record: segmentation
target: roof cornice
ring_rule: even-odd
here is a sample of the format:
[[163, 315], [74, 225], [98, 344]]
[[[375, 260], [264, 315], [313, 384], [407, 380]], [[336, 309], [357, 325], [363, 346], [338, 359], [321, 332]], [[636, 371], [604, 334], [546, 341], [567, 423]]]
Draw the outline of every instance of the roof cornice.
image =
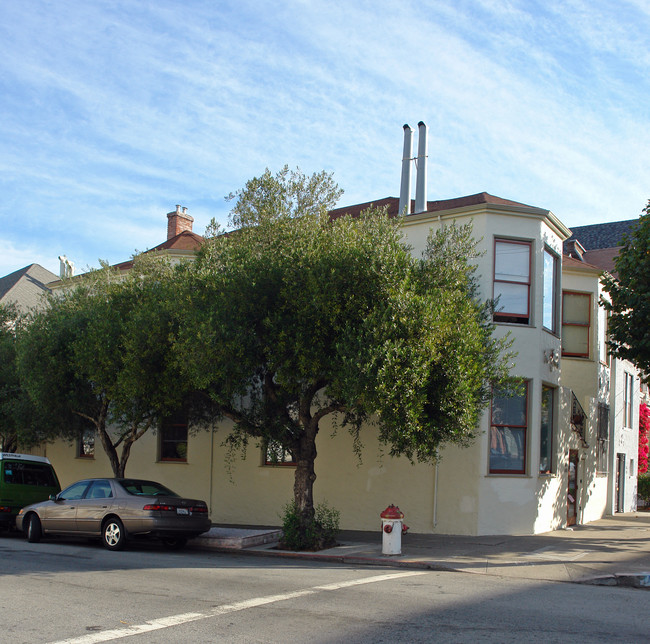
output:
[[544, 220], [547, 224], [563, 241], [570, 237], [571, 231], [549, 210], [534, 207], [485, 203], [480, 203], [444, 210], [407, 215], [403, 219], [403, 226], [406, 227], [428, 221], [442, 221], [446, 219], [453, 219], [460, 216], [467, 217], [488, 213], [501, 214], [510, 214], [515, 213], [520, 216], [541, 220]]

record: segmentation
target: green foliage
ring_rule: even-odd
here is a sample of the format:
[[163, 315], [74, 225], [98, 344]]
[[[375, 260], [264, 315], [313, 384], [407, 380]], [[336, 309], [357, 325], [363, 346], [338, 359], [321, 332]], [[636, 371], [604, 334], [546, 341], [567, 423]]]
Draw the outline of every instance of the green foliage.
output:
[[274, 177], [268, 168], [261, 176], [249, 180], [243, 189], [229, 195], [228, 200], [235, 200], [235, 204], [231, 212], [230, 224], [236, 228], [257, 227], [264, 221], [274, 221], [299, 217], [326, 216], [328, 210], [334, 207], [343, 192], [334, 182], [331, 175], [323, 171], [307, 177], [297, 169], [291, 172], [286, 164]]
[[602, 304], [610, 313], [609, 326], [610, 340], [609, 344], [613, 355], [633, 362], [644, 374], [650, 374], [650, 335], [647, 331], [650, 326], [650, 200], [631, 234], [624, 239], [624, 245], [615, 261], [616, 277], [606, 275], [603, 280], [604, 290], [609, 294], [610, 300], [603, 299]]
[[0, 304], [0, 451], [14, 452], [17, 448], [17, 435], [16, 428], [22, 405], [24, 404], [24, 396], [20, 386], [16, 365], [16, 334], [21, 322], [21, 317], [15, 305]]
[[152, 256], [137, 259], [133, 269], [124, 276], [106, 266], [70, 283], [67, 288], [50, 296], [48, 308], [35, 314], [19, 337], [17, 361], [20, 378], [33, 406], [33, 415], [23, 433], [32, 442], [61, 437], [74, 439], [82, 429], [91, 428], [96, 430], [116, 476], [123, 476], [132, 444], [165, 415], [180, 406], [182, 391], [171, 359], [169, 339], [175, 320], [172, 307], [173, 299], [169, 292], [171, 267]]
[[336, 546], [336, 538], [340, 528], [340, 513], [326, 503], [316, 504], [314, 517], [307, 521], [306, 526], [302, 521], [301, 515], [298, 510], [294, 500], [285, 506], [281, 516], [283, 535], [279, 545], [282, 549], [297, 551], [307, 550], [315, 551]]
[[449, 442], [464, 445], [473, 439], [480, 413], [489, 398], [490, 387], [507, 381], [506, 342], [493, 339], [489, 303], [478, 303], [472, 261], [477, 253], [469, 227], [450, 226], [432, 234], [424, 257], [415, 259], [402, 237], [401, 221], [373, 208], [357, 217], [344, 216], [332, 221], [327, 213], [340, 193], [330, 176], [322, 173], [308, 177], [284, 169], [275, 176], [268, 171], [238, 192], [232, 220], [239, 230], [207, 240], [194, 264], [181, 268], [182, 287], [176, 297], [183, 321], [174, 342], [187, 382], [207, 394], [220, 413], [235, 422], [227, 444], [244, 448], [251, 437], [261, 444], [273, 440], [292, 453], [297, 461], [293, 496], [304, 527], [313, 516], [314, 461], [320, 421], [328, 415], [351, 432], [358, 447], [359, 431], [365, 422], [375, 422], [391, 453], [425, 461], [436, 460], [441, 445]]
[[638, 489], [637, 494], [638, 498], [643, 499], [646, 505], [650, 505], [650, 474], [644, 474], [638, 476]]

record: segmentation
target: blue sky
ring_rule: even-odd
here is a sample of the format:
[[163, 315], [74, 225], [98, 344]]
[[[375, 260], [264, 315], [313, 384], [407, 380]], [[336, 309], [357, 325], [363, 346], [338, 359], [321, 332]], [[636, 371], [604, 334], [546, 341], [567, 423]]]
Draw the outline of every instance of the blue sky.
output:
[[403, 123], [429, 125], [429, 200], [485, 192], [552, 210], [568, 226], [636, 218], [650, 197], [648, 154], [650, 147], [650, 5], [647, 0], [505, 0], [361, 1], [149, 0], [3, 0], [0, 5], [0, 277], [35, 261], [58, 274], [58, 255], [66, 253], [80, 271], [104, 258], [114, 264], [165, 240], [167, 213], [181, 203], [195, 219], [194, 231], [202, 233], [213, 216], [225, 224], [230, 206], [223, 198], [268, 167], [275, 172], [285, 164], [309, 172], [330, 170], [344, 191], [340, 206], [399, 194]]

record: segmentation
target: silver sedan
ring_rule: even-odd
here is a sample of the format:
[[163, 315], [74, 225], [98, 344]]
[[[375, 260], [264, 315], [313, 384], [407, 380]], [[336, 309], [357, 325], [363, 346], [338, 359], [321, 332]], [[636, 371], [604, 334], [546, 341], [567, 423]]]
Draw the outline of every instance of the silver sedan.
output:
[[145, 535], [160, 538], [165, 546], [176, 549], [184, 546], [188, 538], [194, 537], [210, 529], [211, 524], [206, 503], [199, 500], [183, 498], [162, 485], [152, 481], [133, 479], [100, 478], [78, 481], [46, 501], [30, 505], [20, 510], [16, 520], [17, 528], [25, 532], [30, 542], [38, 542], [42, 536], [55, 535], [71, 535], [100, 537], [104, 546], [112, 551], [122, 549], [130, 536]]

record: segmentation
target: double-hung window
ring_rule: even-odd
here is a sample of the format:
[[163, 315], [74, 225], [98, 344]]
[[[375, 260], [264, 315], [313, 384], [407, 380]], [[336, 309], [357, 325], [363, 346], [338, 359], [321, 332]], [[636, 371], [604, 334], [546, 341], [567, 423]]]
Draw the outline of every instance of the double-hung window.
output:
[[552, 472], [553, 460], [553, 439], [555, 388], [543, 386], [542, 391], [541, 414], [540, 441], [540, 457], [539, 474], [548, 474]]
[[526, 460], [528, 417], [528, 383], [524, 382], [520, 390], [515, 393], [494, 391], [491, 408], [490, 449], [490, 456], [489, 469], [490, 473], [525, 474], [526, 470]]
[[188, 428], [187, 414], [181, 410], [168, 417], [163, 420], [160, 432], [160, 443], [159, 448], [161, 461], [183, 462], [187, 462]]
[[557, 330], [557, 290], [558, 268], [558, 257], [545, 247], [543, 257], [543, 327], [554, 334]]
[[634, 376], [626, 372], [625, 371], [624, 390], [624, 421], [623, 426], [631, 429], [633, 421], [633, 410], [634, 388]]
[[530, 319], [530, 300], [531, 242], [496, 239], [495, 244], [494, 275], [494, 299], [498, 300], [494, 316], [494, 321], [511, 323], [528, 324]]
[[563, 296], [562, 319], [562, 352], [564, 356], [588, 358], [590, 354], [589, 349], [591, 302], [591, 294], [574, 292], [564, 291]]
[[608, 336], [609, 314], [605, 309], [599, 307], [598, 312], [598, 353], [600, 362], [605, 365], [611, 368], [611, 355], [607, 344]]
[[607, 404], [600, 403], [598, 406], [597, 433], [597, 473], [608, 473], [609, 430], [609, 418], [610, 408]]

